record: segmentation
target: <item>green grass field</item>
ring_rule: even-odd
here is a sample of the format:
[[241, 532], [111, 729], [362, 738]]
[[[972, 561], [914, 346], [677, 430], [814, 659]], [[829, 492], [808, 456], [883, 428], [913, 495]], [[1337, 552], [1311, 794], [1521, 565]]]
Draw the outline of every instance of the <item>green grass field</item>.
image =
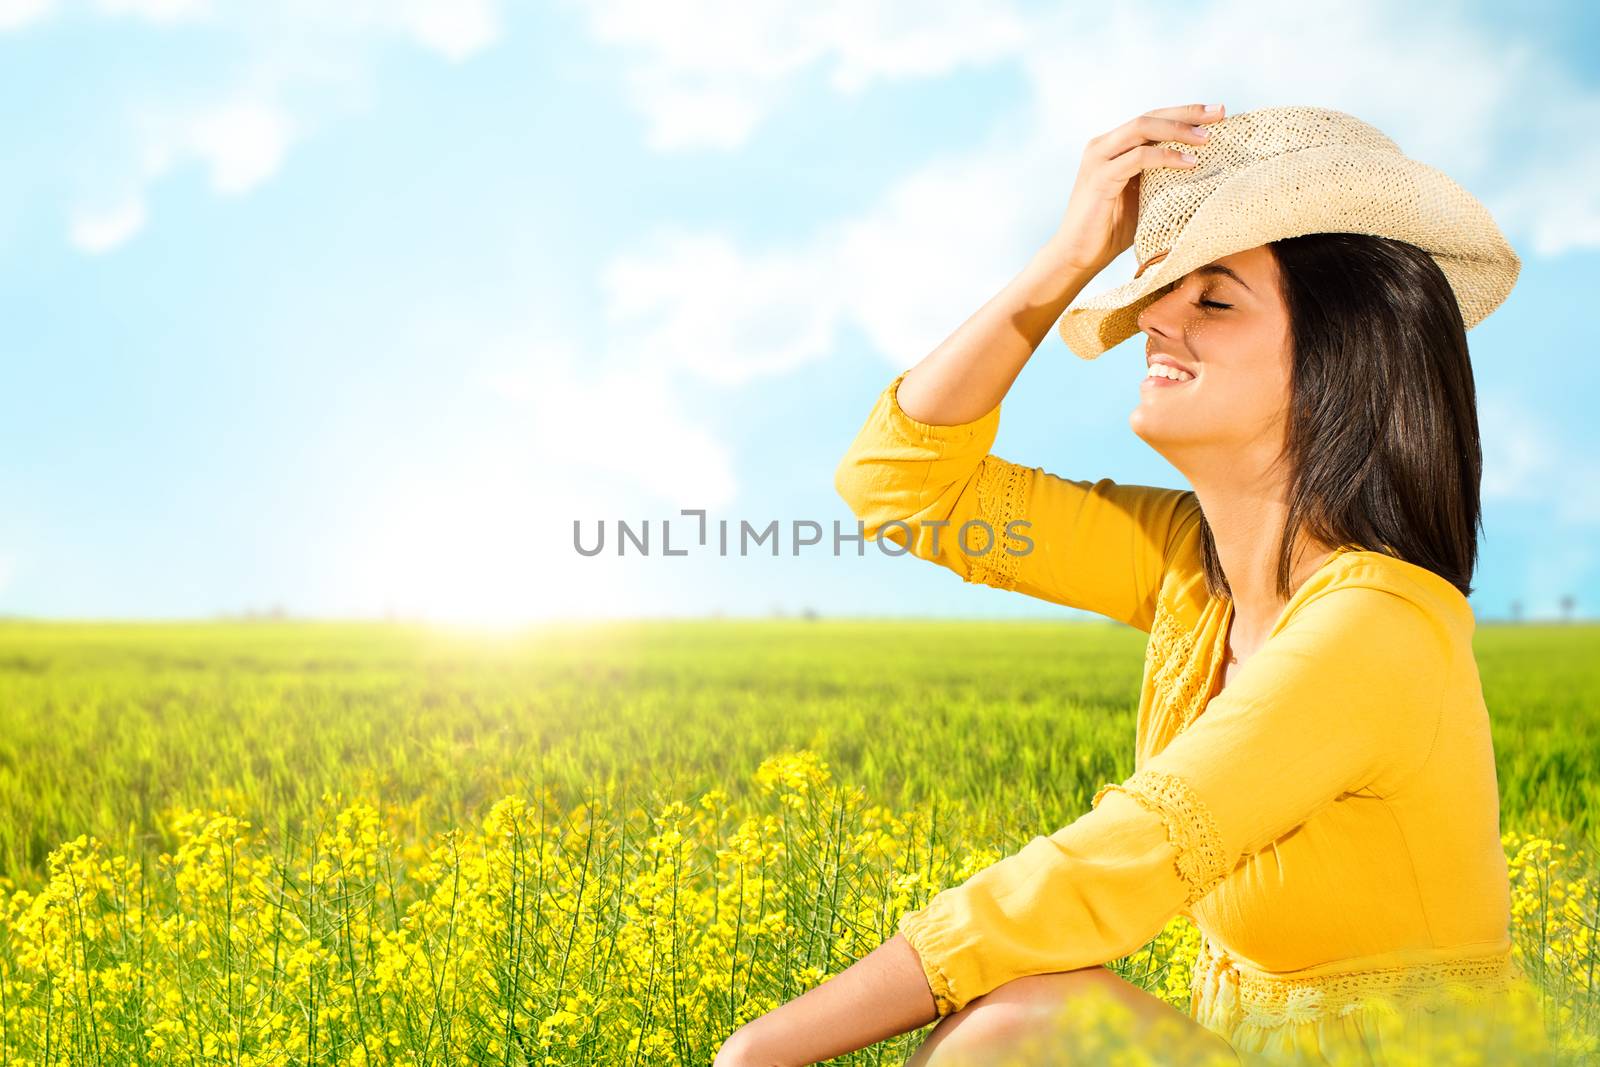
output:
[[[0, 623], [0, 862], [6, 906], [0, 928], [0, 1063], [707, 1063], [728, 1031], [848, 965], [889, 936], [901, 911], [1084, 812], [1096, 787], [1129, 774], [1145, 634], [1107, 622], [717, 621], [545, 626], [504, 634], [400, 626], [306, 623], [139, 625]], [[1600, 627], [1480, 625], [1475, 644], [1494, 730], [1522, 965], [1540, 980], [1549, 1025], [1580, 1051], [1597, 1047], [1594, 849], [1600, 846]], [[1142, 953], [1117, 963], [1121, 972], [1185, 1009], [1192, 932], [1178, 919]], [[838, 1062], [898, 1064], [915, 1041], [910, 1034]]]

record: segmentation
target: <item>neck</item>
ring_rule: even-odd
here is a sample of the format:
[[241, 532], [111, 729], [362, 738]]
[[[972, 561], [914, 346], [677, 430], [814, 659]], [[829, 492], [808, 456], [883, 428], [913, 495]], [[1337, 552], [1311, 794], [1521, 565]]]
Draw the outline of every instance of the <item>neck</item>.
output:
[[[1288, 509], [1283, 486], [1256, 480], [1233, 480], [1225, 482], [1192, 483], [1212, 533], [1218, 556], [1231, 591], [1233, 607], [1228, 646], [1232, 658], [1247, 654], [1264, 642], [1289, 601], [1277, 590], [1277, 566], [1280, 540]], [[1300, 536], [1291, 557], [1290, 595], [1332, 554], [1335, 548]]]

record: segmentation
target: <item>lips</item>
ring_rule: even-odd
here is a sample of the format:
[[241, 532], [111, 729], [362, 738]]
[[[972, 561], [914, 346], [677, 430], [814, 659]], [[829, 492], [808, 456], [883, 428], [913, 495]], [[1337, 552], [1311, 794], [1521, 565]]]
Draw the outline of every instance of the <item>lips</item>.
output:
[[1147, 367], [1157, 363], [1163, 364], [1188, 374], [1192, 377], [1197, 375], [1195, 369], [1168, 355], [1163, 353], [1147, 352]]
[[1157, 356], [1150, 359], [1141, 386], [1171, 387], [1190, 384], [1197, 380], [1197, 376], [1178, 365], [1168, 358]]

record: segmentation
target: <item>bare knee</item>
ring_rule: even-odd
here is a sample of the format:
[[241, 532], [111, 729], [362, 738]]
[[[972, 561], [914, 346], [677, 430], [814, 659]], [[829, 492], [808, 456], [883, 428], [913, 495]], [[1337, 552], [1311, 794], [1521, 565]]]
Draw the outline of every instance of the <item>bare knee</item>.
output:
[[1133, 985], [1103, 966], [1028, 976], [1008, 982], [940, 1021], [906, 1067], [958, 1067], [969, 1064], [1024, 1063], [1091, 1062], [1089, 1047], [1074, 1055], [1078, 1040], [1090, 1029], [1101, 1026], [1110, 1038], [1161, 1049], [1171, 1062], [1211, 1065], [1237, 1064], [1237, 1055], [1228, 1043], [1164, 1001]]
[[1015, 1054], [1031, 1040], [1036, 1040], [1050, 1018], [1067, 1000], [1075, 988], [1082, 989], [1095, 979], [1087, 971], [1104, 971], [1103, 966], [1074, 971], [1027, 976], [1005, 983], [987, 994], [975, 998], [961, 1010], [942, 1019], [908, 1061], [905, 1067], [962, 1067], [969, 1064], [994, 1064], [998, 1055]]

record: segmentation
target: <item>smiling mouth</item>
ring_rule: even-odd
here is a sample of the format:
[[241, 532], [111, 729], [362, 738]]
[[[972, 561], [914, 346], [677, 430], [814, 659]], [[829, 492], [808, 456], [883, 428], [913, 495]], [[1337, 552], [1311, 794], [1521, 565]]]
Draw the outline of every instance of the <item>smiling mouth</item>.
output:
[[[1153, 367], [1147, 371], [1146, 376], [1142, 379], [1141, 386], [1171, 387], [1192, 383], [1195, 379], [1194, 375], [1184, 376], [1186, 372], [1172, 371], [1161, 364], [1156, 365], [1164, 370], [1157, 370]], [[1167, 376], [1169, 372], [1179, 376], [1175, 378]]]

